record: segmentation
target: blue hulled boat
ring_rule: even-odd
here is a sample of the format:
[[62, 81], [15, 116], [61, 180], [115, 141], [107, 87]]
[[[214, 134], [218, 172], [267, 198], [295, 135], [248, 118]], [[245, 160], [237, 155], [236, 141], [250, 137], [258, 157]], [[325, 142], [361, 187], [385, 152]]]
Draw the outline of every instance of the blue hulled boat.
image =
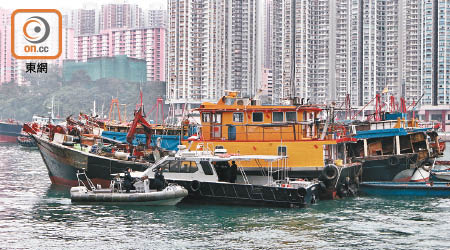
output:
[[368, 195], [389, 196], [417, 196], [440, 197], [450, 197], [450, 183], [446, 182], [364, 182], [360, 184], [360, 192]]

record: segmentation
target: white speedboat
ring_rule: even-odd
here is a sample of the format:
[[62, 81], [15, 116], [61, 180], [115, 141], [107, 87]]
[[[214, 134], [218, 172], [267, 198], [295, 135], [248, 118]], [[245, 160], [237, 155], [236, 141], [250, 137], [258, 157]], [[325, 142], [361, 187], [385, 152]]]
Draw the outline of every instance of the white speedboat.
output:
[[[189, 194], [183, 202], [224, 204], [229, 205], [272, 206], [285, 207], [303, 207], [315, 203], [318, 198], [321, 186], [318, 180], [311, 181], [296, 179], [292, 179], [287, 176], [288, 169], [286, 156], [255, 155], [228, 155], [224, 149], [213, 152], [208, 150], [192, 151], [188, 150], [181, 144], [177, 153], [162, 158], [142, 173], [140, 177], [155, 181], [155, 172], [162, 171], [167, 182], [180, 185], [187, 189]], [[257, 179], [253, 177], [247, 177], [241, 165], [242, 161], [257, 161], [265, 175]], [[238, 167], [233, 170], [239, 172], [236, 179], [227, 177], [237, 174], [229, 174], [232, 161], [237, 162]], [[265, 161], [269, 166], [263, 167]]]

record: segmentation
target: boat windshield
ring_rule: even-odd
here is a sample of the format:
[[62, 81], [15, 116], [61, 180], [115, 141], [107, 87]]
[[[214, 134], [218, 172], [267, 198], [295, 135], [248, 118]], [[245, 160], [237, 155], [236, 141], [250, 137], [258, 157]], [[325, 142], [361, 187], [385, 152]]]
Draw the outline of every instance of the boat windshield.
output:
[[229, 98], [225, 97], [224, 100], [225, 105], [233, 105], [235, 103], [236, 99], [234, 98]]

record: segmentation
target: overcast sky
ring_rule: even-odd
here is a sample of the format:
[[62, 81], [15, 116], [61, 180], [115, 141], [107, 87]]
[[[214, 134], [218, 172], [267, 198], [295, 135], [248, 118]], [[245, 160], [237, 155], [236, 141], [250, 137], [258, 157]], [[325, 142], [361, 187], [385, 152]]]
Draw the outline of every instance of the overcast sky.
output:
[[74, 9], [81, 8], [86, 5], [91, 6], [97, 5], [99, 8], [102, 4], [113, 3], [123, 3], [138, 4], [141, 8], [148, 9], [166, 9], [167, 0], [21, 0], [17, 1], [11, 0], [0, 0], [0, 8], [9, 9], [44, 9], [49, 8], [62, 10], [69, 9]]

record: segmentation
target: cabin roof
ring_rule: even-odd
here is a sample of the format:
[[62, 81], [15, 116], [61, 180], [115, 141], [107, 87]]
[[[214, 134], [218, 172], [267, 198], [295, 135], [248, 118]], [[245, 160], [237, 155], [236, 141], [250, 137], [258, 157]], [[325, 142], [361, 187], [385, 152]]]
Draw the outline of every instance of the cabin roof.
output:
[[288, 106], [256, 105], [229, 105], [219, 104], [205, 103], [200, 106], [201, 107], [194, 109], [201, 112], [208, 112], [223, 111], [227, 112], [246, 111], [297, 111], [299, 110], [304, 111], [308, 111], [319, 112], [323, 110], [319, 107], [311, 106]]

